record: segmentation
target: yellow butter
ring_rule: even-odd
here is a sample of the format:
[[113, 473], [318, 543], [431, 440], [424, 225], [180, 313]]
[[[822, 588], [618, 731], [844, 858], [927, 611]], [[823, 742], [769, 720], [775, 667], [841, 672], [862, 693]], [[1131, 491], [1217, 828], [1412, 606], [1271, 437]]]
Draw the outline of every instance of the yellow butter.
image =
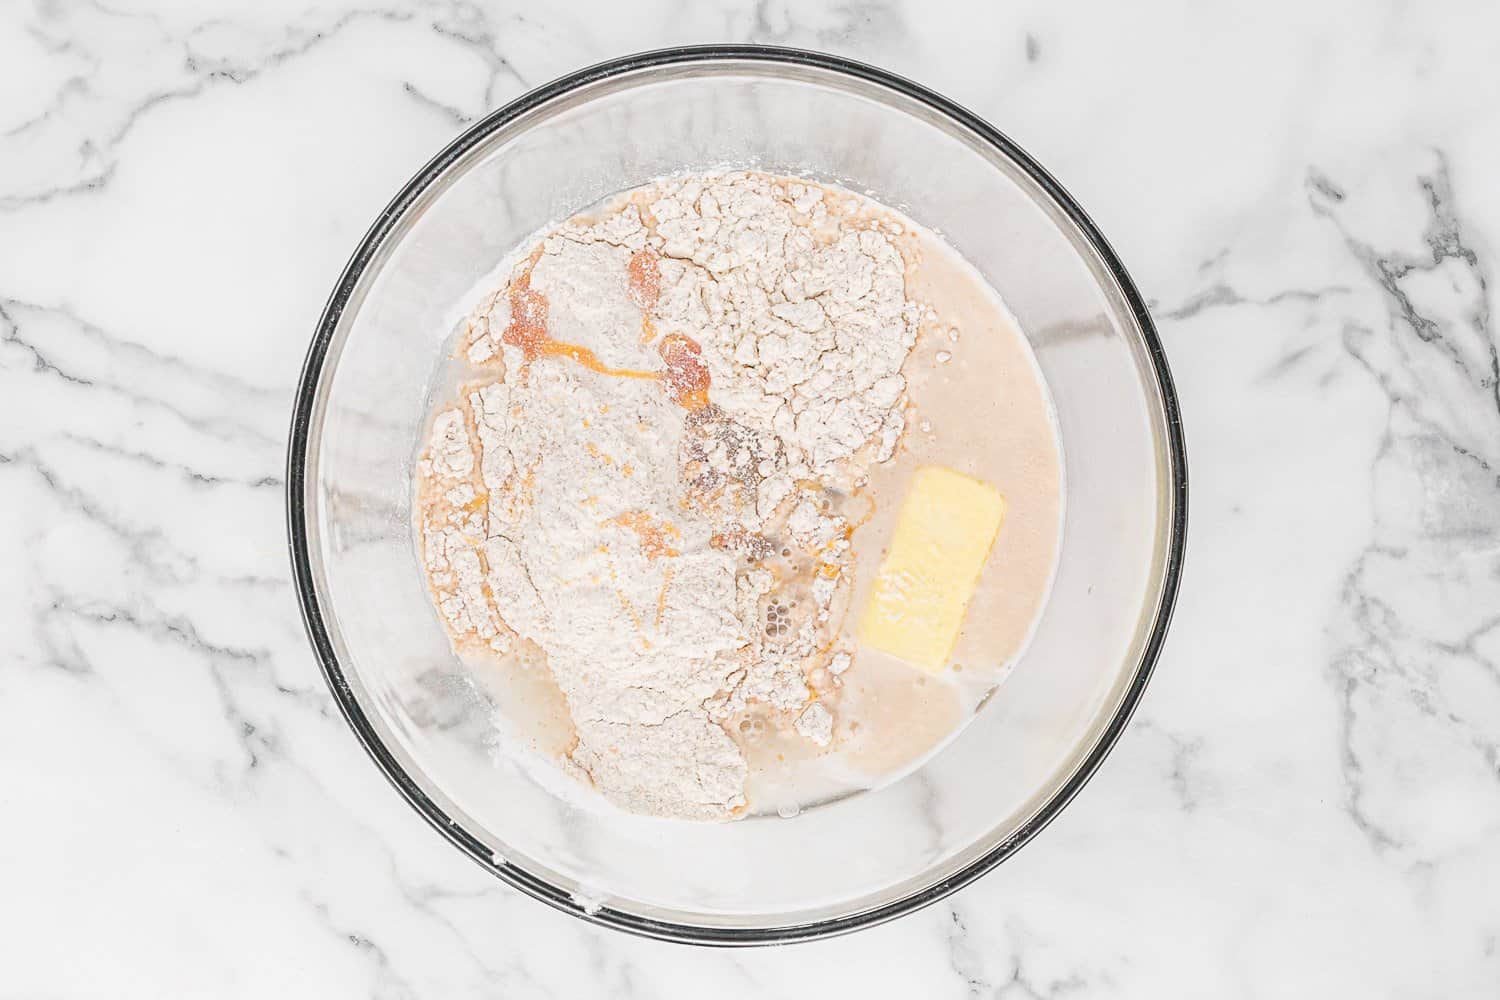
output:
[[878, 572], [861, 621], [861, 640], [867, 645], [934, 673], [945, 669], [982, 568], [996, 539], [1005, 511], [1005, 500], [995, 487], [945, 467], [927, 466], [918, 469], [901, 509], [892, 541]]

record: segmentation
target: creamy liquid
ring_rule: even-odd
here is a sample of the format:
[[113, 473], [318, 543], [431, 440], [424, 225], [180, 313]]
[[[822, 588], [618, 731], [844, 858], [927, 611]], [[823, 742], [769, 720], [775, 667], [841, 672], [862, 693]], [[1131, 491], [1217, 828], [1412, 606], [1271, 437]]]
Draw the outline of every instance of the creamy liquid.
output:
[[[1051, 404], [1030, 347], [996, 294], [972, 267], [937, 237], [901, 218], [908, 232], [899, 239], [907, 262], [906, 295], [933, 311], [902, 370], [908, 385], [907, 430], [893, 460], [872, 467], [868, 483], [840, 511], [854, 521], [855, 582], [840, 637], [854, 646], [853, 665], [838, 679], [821, 670], [808, 680], [836, 721], [833, 743], [821, 749], [790, 729], [786, 721], [753, 709], [725, 725], [745, 755], [749, 770], [745, 789], [751, 815], [789, 816], [807, 807], [888, 783], [913, 770], [961, 731], [1024, 650], [1047, 597], [1058, 549], [1062, 504], [1061, 455]], [[858, 623], [915, 471], [923, 465], [945, 465], [995, 486], [1006, 499], [1007, 513], [970, 603], [948, 667], [935, 675], [858, 643]], [[523, 752], [549, 768], [577, 741], [567, 703], [538, 650], [526, 642], [502, 659], [487, 651], [464, 656], [473, 679], [494, 703], [504, 735], [502, 753]], [[441, 377], [444, 382], [462, 380], [462, 365]]]
[[545, 654], [534, 644], [520, 640], [503, 660], [490, 653], [477, 653], [464, 656], [464, 661], [474, 680], [489, 696], [506, 725], [508, 741], [521, 750], [551, 759], [559, 757], [571, 749], [577, 738], [570, 712], [564, 695], [546, 664]]

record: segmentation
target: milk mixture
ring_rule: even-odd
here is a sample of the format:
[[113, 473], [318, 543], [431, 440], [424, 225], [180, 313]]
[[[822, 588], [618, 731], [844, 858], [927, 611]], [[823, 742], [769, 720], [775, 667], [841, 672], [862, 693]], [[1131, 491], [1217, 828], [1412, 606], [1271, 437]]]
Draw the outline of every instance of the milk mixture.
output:
[[436, 407], [416, 473], [416, 535], [436, 608], [454, 644], [497, 707], [497, 727], [618, 807], [645, 815], [710, 821], [794, 810], [888, 781], [919, 763], [962, 727], [1022, 650], [1048, 591], [1060, 530], [1060, 455], [1048, 398], [1025, 342], [985, 282], [936, 237], [891, 210], [838, 188], [749, 172], [665, 178], [570, 220], [519, 251], [465, 324], [456, 353], [468, 371], [460, 392]]

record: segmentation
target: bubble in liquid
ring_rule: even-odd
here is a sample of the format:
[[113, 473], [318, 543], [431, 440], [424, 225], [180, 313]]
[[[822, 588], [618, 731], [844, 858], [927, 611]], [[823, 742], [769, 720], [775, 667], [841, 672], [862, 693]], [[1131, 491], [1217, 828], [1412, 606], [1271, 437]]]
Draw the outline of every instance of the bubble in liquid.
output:
[[765, 630], [767, 635], [774, 636], [783, 636], [789, 631], [789, 624], [787, 620], [788, 607], [778, 604], [772, 604], [766, 608], [766, 623]]

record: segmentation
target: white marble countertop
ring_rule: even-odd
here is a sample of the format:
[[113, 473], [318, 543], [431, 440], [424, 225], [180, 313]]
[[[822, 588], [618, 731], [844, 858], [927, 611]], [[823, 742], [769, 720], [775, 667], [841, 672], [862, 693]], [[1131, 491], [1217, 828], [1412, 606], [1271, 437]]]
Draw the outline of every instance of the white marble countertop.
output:
[[[252, 0], [41, 0], [0, 9], [0, 783], [0, 996], [1009, 997], [1493, 997], [1500, 974], [1500, 412], [1492, 306], [1500, 223], [1500, 17], [1472, 3], [1401, 5], [1280, 0], [1239, 8], [1191, 3], [1052, 5], [648, 0], [568, 5]], [[589, 927], [499, 884], [430, 832], [377, 773], [334, 709], [301, 630], [285, 549], [282, 467], [292, 388], [324, 296], [367, 223], [418, 165], [478, 115], [561, 73], [615, 54], [676, 43], [749, 40], [822, 48], [876, 62], [931, 85], [984, 114], [1048, 165], [1108, 233], [1154, 308], [1182, 394], [1194, 483], [1187, 571], [1173, 634], [1138, 716], [1091, 785], [1038, 840], [974, 886], [916, 915], [835, 941], [734, 954], [651, 942]]]

